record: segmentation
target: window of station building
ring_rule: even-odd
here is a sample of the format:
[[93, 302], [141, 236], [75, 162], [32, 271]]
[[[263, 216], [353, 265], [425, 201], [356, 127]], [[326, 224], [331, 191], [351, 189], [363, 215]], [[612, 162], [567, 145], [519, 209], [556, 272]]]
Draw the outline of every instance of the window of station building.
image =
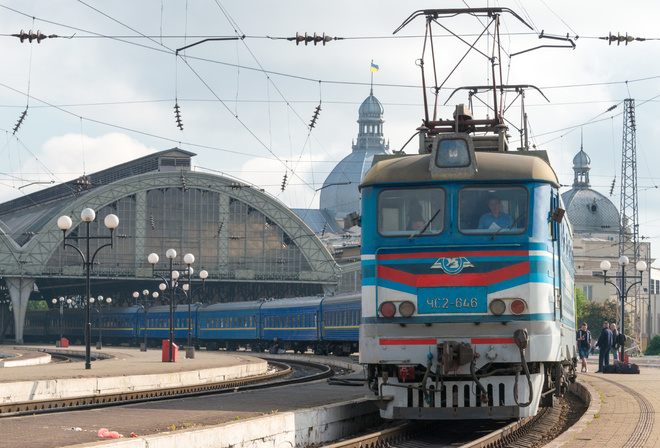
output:
[[390, 189], [382, 191], [378, 197], [378, 231], [381, 236], [390, 237], [417, 234], [421, 236], [436, 235], [443, 231], [445, 219], [445, 189], [435, 187], [433, 188], [399, 189]]
[[493, 186], [488, 187], [467, 187], [460, 190], [458, 196], [458, 228], [461, 233], [468, 234], [519, 234], [524, 232], [527, 226], [528, 216], [529, 192], [525, 187]]
[[582, 289], [585, 295], [586, 300], [591, 301], [592, 301], [593, 297], [593, 286], [591, 285], [587, 285], [582, 287]]

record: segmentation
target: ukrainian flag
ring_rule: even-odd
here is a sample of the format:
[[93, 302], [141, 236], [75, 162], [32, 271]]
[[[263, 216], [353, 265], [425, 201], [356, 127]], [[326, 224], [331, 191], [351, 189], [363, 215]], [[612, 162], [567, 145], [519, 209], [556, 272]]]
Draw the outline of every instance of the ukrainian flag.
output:
[[379, 66], [375, 64], [372, 61], [371, 64], [371, 72], [377, 72], [379, 70]]

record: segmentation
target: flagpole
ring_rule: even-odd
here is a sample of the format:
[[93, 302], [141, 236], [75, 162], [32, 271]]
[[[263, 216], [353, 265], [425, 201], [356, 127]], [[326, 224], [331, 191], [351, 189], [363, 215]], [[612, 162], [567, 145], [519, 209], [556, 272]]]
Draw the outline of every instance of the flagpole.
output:
[[[370, 95], [374, 96], [373, 95], [373, 77], [374, 73], [372, 69], [370, 68], [371, 79], [370, 86]], [[373, 66], [373, 60], [371, 60], [371, 66]]]

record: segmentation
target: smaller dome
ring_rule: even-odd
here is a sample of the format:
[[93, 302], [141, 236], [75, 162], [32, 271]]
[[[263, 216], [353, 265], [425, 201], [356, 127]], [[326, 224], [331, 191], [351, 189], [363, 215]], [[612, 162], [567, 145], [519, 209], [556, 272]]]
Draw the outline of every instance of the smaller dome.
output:
[[384, 109], [382, 105], [376, 97], [371, 94], [365, 99], [359, 109], [359, 117], [370, 117], [379, 118], [383, 115]]
[[562, 199], [565, 205], [567, 215], [573, 227], [575, 234], [596, 234], [600, 233], [609, 234], [618, 234], [619, 230], [619, 214], [617, 208], [609, 199], [598, 192], [587, 188], [576, 189], [574, 188], [562, 194]]
[[588, 168], [590, 165], [590, 161], [591, 163], [590, 157], [581, 149], [579, 153], [574, 157], [573, 162], [574, 168]]

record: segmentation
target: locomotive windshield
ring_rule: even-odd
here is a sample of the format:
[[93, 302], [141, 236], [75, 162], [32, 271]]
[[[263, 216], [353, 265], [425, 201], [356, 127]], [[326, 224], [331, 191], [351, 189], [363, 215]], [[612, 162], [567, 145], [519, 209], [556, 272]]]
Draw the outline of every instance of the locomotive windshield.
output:
[[462, 188], [459, 193], [459, 230], [464, 233], [474, 234], [505, 233], [523, 233], [527, 226], [529, 197], [527, 189], [520, 187], [480, 187], [478, 188]]
[[380, 193], [378, 199], [378, 231], [381, 236], [398, 236], [418, 234], [422, 236], [438, 234], [444, 229], [445, 215], [445, 192], [443, 188], [434, 188], [400, 189], [389, 189]]

